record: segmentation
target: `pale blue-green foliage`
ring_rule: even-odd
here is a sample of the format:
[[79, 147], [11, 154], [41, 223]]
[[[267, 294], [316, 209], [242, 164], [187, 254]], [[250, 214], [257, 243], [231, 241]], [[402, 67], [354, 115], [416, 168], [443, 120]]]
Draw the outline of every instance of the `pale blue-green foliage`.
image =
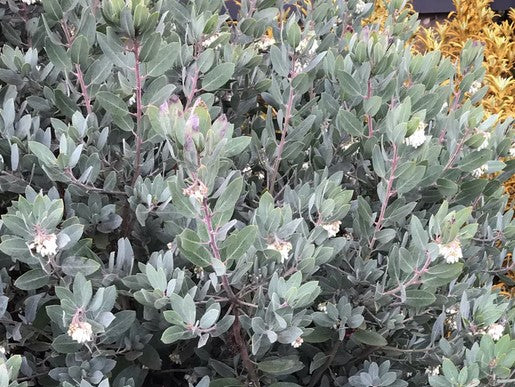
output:
[[[305, 13], [293, 10], [281, 20], [275, 0], [242, 1], [237, 23], [230, 23], [220, 0], [158, 1], [122, 1], [43, 0], [35, 4], [0, 0], [2, 31], [0, 61], [0, 198], [3, 208], [0, 226], [0, 326], [4, 351], [0, 356], [0, 385], [43, 385], [119, 387], [169, 384], [205, 386], [400, 386], [413, 385], [452, 386], [501, 385], [512, 382], [515, 347], [513, 301], [495, 285], [500, 281], [509, 282], [509, 254], [515, 249], [515, 223], [501, 184], [515, 172], [515, 161], [506, 159], [513, 144], [513, 121], [498, 122], [496, 116], [486, 117], [479, 104], [488, 88], [471, 93], [471, 85], [484, 77], [481, 46], [469, 42], [461, 53], [462, 78], [457, 77], [453, 62], [436, 51], [416, 55], [406, 43], [417, 27], [417, 17], [404, 10], [405, 0], [390, 0], [385, 28], [361, 23], [372, 11], [372, 1], [320, 0]], [[77, 321], [91, 326], [91, 340], [79, 344], [67, 331]], [[454, 246], [453, 257], [442, 245]]]

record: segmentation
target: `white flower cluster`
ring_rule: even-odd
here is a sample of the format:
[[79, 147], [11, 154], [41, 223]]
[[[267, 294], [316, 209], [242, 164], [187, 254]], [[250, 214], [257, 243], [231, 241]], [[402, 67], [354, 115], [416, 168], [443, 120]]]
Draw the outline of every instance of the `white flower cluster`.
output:
[[129, 98], [128, 103], [128, 105], [131, 106], [135, 104], [136, 100], [136, 95], [134, 94]]
[[445, 321], [445, 325], [448, 326], [449, 330], [456, 330], [458, 326], [457, 321], [457, 315], [458, 311], [456, 307], [454, 306], [447, 308], [445, 312], [448, 316]]
[[297, 74], [303, 73], [306, 68], [308, 65], [308, 63], [300, 60], [296, 60], [294, 66], [294, 73]]
[[56, 255], [58, 251], [57, 240], [57, 236], [54, 234], [47, 234], [42, 231], [38, 231], [37, 234], [32, 243], [29, 244], [29, 248], [32, 250], [35, 250], [35, 252], [43, 257], [52, 257]]
[[183, 190], [183, 194], [200, 202], [202, 202], [206, 197], [207, 199], [208, 192], [208, 188], [199, 180], [198, 180], [188, 187], [184, 189]]
[[359, 0], [356, 5], [356, 9], [355, 7], [356, 13], [360, 14], [364, 12], [366, 7], [366, 3], [364, 1], [360, 0]]
[[[209, 47], [213, 43], [218, 39], [220, 35], [219, 33], [215, 33], [202, 41], [202, 46], [205, 48]], [[213, 48], [218, 48], [221, 46], [219, 45]]]
[[79, 343], [85, 343], [91, 341], [93, 336], [92, 327], [88, 322], [77, 321], [73, 321], [69, 326], [67, 333], [71, 338]]
[[413, 134], [403, 140], [406, 145], [412, 146], [413, 148], [417, 148], [422, 145], [426, 141], [426, 137], [424, 129], [425, 129], [426, 124], [422, 121], [423, 122], [420, 122], [417, 128]]
[[299, 348], [303, 343], [303, 339], [300, 337], [299, 336], [296, 340], [291, 343], [291, 346], [295, 348]]
[[198, 266], [197, 265], [194, 269], [194, 272], [197, 279], [202, 280], [204, 279], [205, 273], [203, 268]]
[[450, 264], [458, 262], [460, 258], [463, 258], [461, 244], [458, 238], [457, 238], [452, 241], [446, 244], [439, 244], [439, 251], [446, 261], [446, 262]]
[[473, 82], [468, 91], [470, 94], [474, 94], [479, 91], [480, 88], [481, 90], [482, 84], [481, 82], [476, 80], [476, 81]]
[[489, 132], [481, 132], [484, 138], [484, 140], [481, 145], [477, 148], [478, 151], [484, 149], [488, 147], [490, 138], [491, 138], [491, 133]]
[[480, 178], [482, 176], [487, 172], [488, 168], [486, 164], [485, 164], [480, 167], [475, 169], [472, 171], [472, 175], [476, 178]]
[[295, 50], [298, 54], [299, 53], [306, 51], [307, 47], [309, 46], [310, 42], [312, 42], [311, 46], [307, 52], [308, 56], [313, 56], [316, 52], [319, 46], [318, 39], [317, 41], [315, 31], [311, 30], [306, 34], [306, 35], [299, 43]]
[[430, 367], [426, 368], [425, 373], [426, 374], [430, 376], [435, 376], [440, 374], [440, 365], [434, 367]]
[[255, 45], [258, 50], [263, 51], [267, 51], [270, 47], [276, 43], [275, 39], [273, 37], [269, 36], [265, 33], [261, 38]]
[[242, 174], [247, 177], [250, 177], [252, 174], [252, 170], [250, 166], [246, 166], [246, 167], [242, 169]]
[[491, 337], [494, 341], [498, 341], [502, 336], [505, 328], [503, 324], [494, 323], [490, 325], [489, 326], [486, 331], [486, 334]]
[[322, 224], [322, 228], [327, 231], [328, 235], [330, 238], [336, 236], [338, 233], [340, 229], [341, 221], [334, 221], [334, 222]]
[[343, 235], [344, 238], [348, 241], [352, 241], [354, 239], [352, 234], [347, 232], [346, 231]]
[[272, 250], [278, 251], [280, 253], [281, 257], [281, 262], [283, 262], [288, 259], [288, 257], [289, 253], [292, 248], [292, 244], [289, 242], [278, 239], [274, 239], [276, 240], [272, 243], [267, 244], [267, 249]]
[[28, 5], [31, 5], [39, 2], [41, 0], [22, 0], [22, 2]]
[[[348, 142], [344, 142], [339, 145], [341, 146], [339, 146], [341, 150], [346, 151], [353, 145], [357, 142], [353, 138], [352, 140]], [[357, 149], [356, 150], [357, 152]]]
[[323, 303], [319, 303], [317, 307], [318, 311], [325, 313], [327, 313], [327, 302], [321, 302]]

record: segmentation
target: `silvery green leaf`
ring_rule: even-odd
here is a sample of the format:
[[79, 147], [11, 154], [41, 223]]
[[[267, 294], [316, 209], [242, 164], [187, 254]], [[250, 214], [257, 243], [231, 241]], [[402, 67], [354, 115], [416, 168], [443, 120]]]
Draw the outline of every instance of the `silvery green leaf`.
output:
[[431, 305], [436, 299], [435, 295], [432, 292], [423, 290], [406, 290], [406, 299], [405, 304], [415, 307], [422, 307]]
[[205, 329], [209, 328], [215, 324], [220, 314], [220, 308], [218, 305], [218, 308], [214, 307], [207, 310], [205, 314], [202, 317], [199, 324], [200, 328]]
[[274, 376], [289, 375], [294, 373], [304, 368], [304, 364], [295, 356], [292, 355], [274, 359], [264, 359], [258, 363], [258, 369], [267, 374], [274, 375]]
[[340, 84], [341, 89], [347, 94], [353, 97], [359, 96], [363, 95], [362, 88], [359, 84], [350, 74], [345, 71], [341, 71], [336, 73]]
[[62, 353], [66, 354], [71, 353], [76, 353], [83, 345], [74, 340], [67, 334], [63, 334], [56, 337], [52, 342], [52, 346], [58, 353]]
[[62, 71], [68, 72], [72, 70], [72, 62], [66, 50], [62, 46], [54, 44], [51, 40], [47, 40], [45, 46], [45, 50], [51, 61], [54, 65]]
[[289, 344], [293, 343], [296, 339], [302, 335], [303, 331], [298, 327], [290, 327], [286, 329], [277, 333], [277, 341], [280, 343], [285, 344]]
[[161, 44], [162, 40], [160, 34], [156, 33], [151, 33], [147, 38], [147, 39], [142, 42], [142, 46], [140, 54], [140, 60], [143, 62], [148, 62], [155, 58], [159, 51]]
[[[204, 346], [207, 342], [209, 338], [209, 334], [205, 333], [207, 334], [202, 334], [199, 339], [197, 346], [197, 348], [200, 348]], [[197, 384], [200, 385], [200, 384], [201, 383]], [[206, 386], [208, 386], [207, 383]], [[204, 385], [203, 383], [202, 385]]]
[[206, 74], [203, 80], [202, 85], [203, 90], [208, 91], [213, 91], [221, 87], [228, 82], [233, 75], [235, 68], [235, 63], [226, 62], [228, 63], [223, 63], [215, 67]]
[[50, 278], [48, 274], [41, 269], [33, 269], [18, 277], [13, 285], [22, 290], [33, 290], [38, 289], [46, 285], [50, 282]]
[[177, 341], [182, 339], [186, 332], [183, 327], [175, 326], [171, 326], [164, 331], [161, 337], [161, 341], [165, 344], [171, 344]]
[[121, 98], [110, 92], [104, 91], [97, 93], [96, 97], [100, 104], [106, 111], [114, 116], [125, 116], [129, 114], [127, 107], [127, 105]]
[[78, 275], [76, 274], [81, 273], [86, 276], [90, 275], [97, 271], [100, 267], [99, 263], [91, 259], [75, 256], [69, 256], [64, 259], [61, 265], [63, 272], [68, 275], [73, 276]]
[[131, 310], [127, 310], [125, 311], [121, 311], [115, 314], [115, 318], [109, 325], [103, 335], [105, 339], [110, 340], [116, 339], [124, 334], [133, 324], [136, 318], [136, 312]]
[[224, 253], [223, 257], [225, 261], [237, 260], [243, 256], [249, 249], [253, 245], [256, 238], [258, 232], [258, 228], [256, 226], [250, 225], [230, 235], [224, 242], [222, 246]]
[[205, 246], [200, 240], [197, 234], [191, 230], [185, 229], [178, 237], [179, 244], [179, 248], [185, 258], [194, 264], [201, 267], [205, 267], [209, 265], [211, 261], [211, 255]]
[[340, 109], [337, 116], [336, 120], [336, 124], [338, 129], [341, 134], [345, 132], [351, 135], [351, 136], [355, 136], [359, 137], [363, 135], [363, 125], [361, 121], [357, 118], [355, 114], [349, 111], [342, 109]]
[[273, 68], [277, 73], [278, 75], [283, 77], [287, 76], [290, 71], [290, 63], [285, 50], [278, 47], [273, 44], [270, 48], [270, 57], [272, 64]]
[[19, 161], [19, 151], [18, 146], [16, 143], [12, 143], [14, 144], [11, 144], [11, 167], [12, 171], [16, 171], [18, 169]]
[[57, 160], [53, 153], [48, 148], [48, 147], [41, 143], [33, 141], [29, 141], [28, 145], [32, 153], [34, 153], [42, 164], [51, 166], [52, 165], [56, 165]]
[[352, 338], [359, 342], [367, 345], [376, 346], [384, 346], [388, 343], [386, 339], [380, 334], [376, 332], [369, 330], [358, 329], [353, 333]]

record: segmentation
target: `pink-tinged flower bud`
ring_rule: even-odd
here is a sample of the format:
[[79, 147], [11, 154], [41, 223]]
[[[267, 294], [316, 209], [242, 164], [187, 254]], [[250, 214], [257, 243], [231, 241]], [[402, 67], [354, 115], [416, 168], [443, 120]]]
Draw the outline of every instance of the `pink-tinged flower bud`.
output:
[[164, 103], [160, 105], [160, 114], [163, 115], [168, 114], [169, 110], [169, 106], [167, 101], [164, 102]]
[[191, 126], [192, 129], [196, 132], [200, 131], [199, 130], [199, 126], [200, 124], [198, 115], [197, 115], [194, 113], [192, 113], [188, 119], [188, 120], [187, 124]]

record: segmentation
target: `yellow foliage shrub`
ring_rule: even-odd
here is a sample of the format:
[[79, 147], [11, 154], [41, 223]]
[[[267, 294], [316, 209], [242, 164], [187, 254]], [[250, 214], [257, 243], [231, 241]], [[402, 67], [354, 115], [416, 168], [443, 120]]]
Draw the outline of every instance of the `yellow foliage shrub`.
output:
[[436, 27], [420, 28], [415, 41], [422, 43], [415, 45], [425, 51], [439, 50], [446, 56], [459, 60], [459, 55], [467, 40], [480, 41], [484, 46], [484, 62], [486, 70], [485, 82], [489, 87], [489, 91], [483, 101], [483, 105], [487, 113], [498, 114], [501, 119], [515, 116], [515, 80], [512, 75], [512, 70], [515, 64], [515, 13], [513, 8], [510, 13], [512, 20], [497, 23], [498, 16], [490, 7], [491, 0], [453, 0], [456, 11], [450, 13], [444, 23], [436, 23]]

